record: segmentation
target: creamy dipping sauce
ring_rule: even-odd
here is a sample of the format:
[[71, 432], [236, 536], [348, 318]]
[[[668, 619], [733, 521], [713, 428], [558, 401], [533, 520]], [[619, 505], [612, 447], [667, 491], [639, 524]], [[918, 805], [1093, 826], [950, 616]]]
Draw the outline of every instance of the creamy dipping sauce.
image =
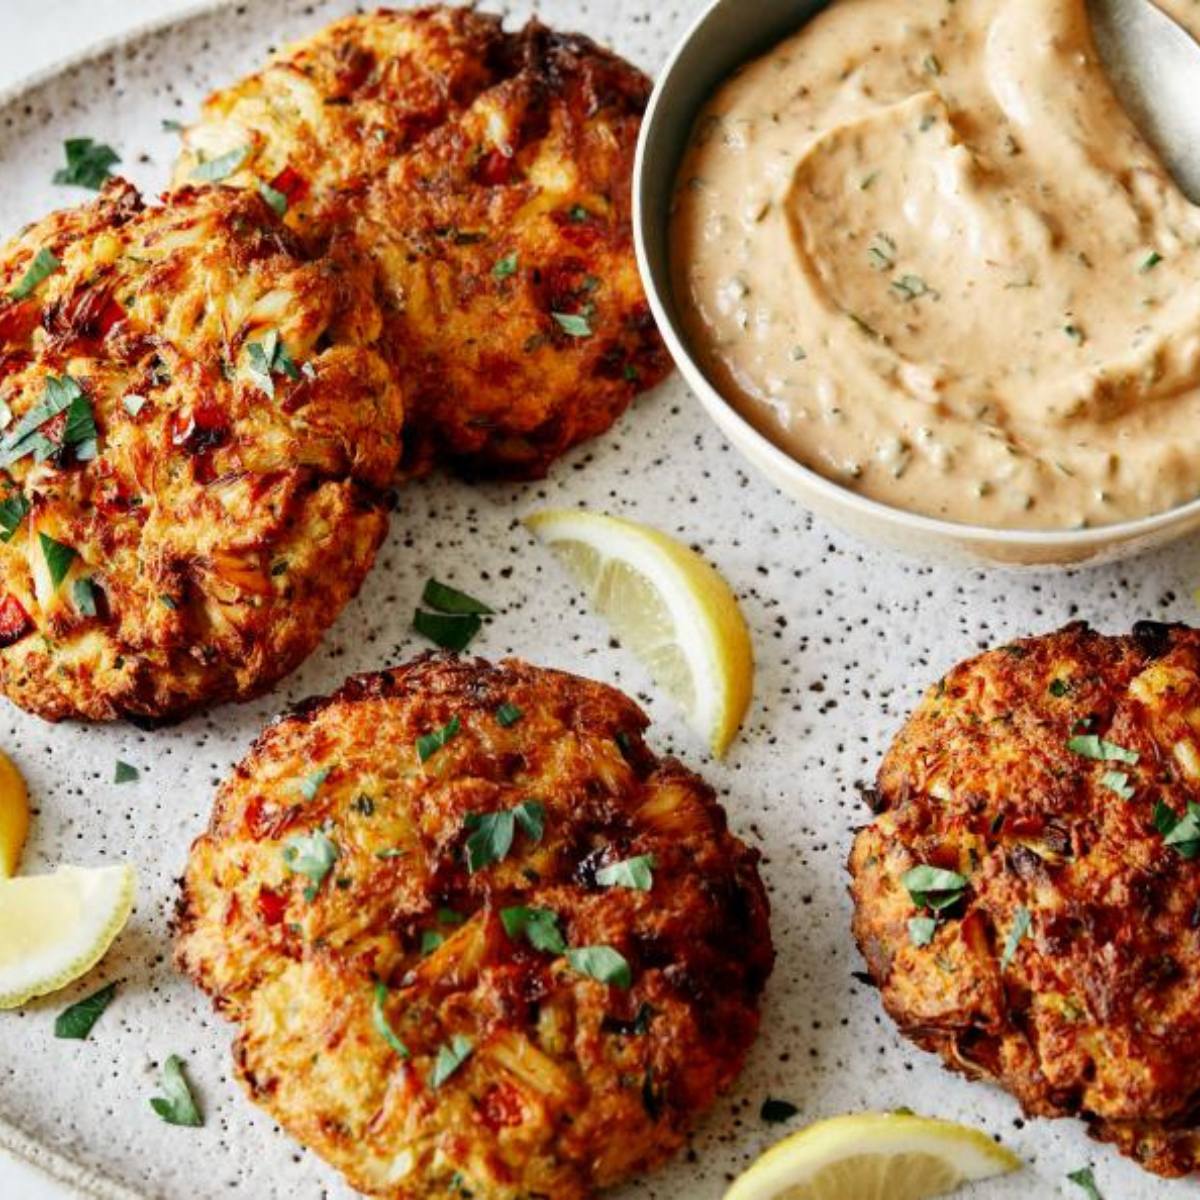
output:
[[[804, 464], [869, 497], [915, 512], [992, 527], [1061, 529], [1100, 525], [1160, 512], [1200, 495], [1200, 210], [1189, 203], [1119, 105], [1098, 59], [1083, 0], [836, 0], [797, 34], [731, 78], [703, 111], [681, 169], [671, 232], [675, 292], [693, 349], [713, 383], [766, 435]], [[1196, 33], [1200, 11], [1192, 0], [1160, 0], [1161, 7]]]

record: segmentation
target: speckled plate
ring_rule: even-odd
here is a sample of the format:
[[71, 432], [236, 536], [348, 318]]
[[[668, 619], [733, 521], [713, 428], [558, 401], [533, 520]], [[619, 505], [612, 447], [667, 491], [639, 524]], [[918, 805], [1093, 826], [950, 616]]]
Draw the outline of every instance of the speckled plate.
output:
[[[1105, 629], [1127, 628], [1135, 618], [1191, 619], [1200, 554], [1186, 545], [1118, 568], [1019, 578], [916, 567], [850, 542], [750, 475], [676, 378], [643, 400], [611, 433], [572, 455], [545, 484], [477, 488], [439, 477], [406, 490], [377, 569], [316, 654], [271, 697], [148, 735], [129, 728], [51, 727], [3, 706], [0, 740], [26, 774], [38, 809], [25, 869], [129, 859], [138, 865], [142, 887], [135, 917], [105, 962], [68, 993], [0, 1017], [0, 1114], [28, 1138], [147, 1198], [313, 1200], [349, 1195], [336, 1176], [251, 1106], [230, 1074], [229, 1028], [171, 967], [167, 923], [189, 841], [205, 825], [213, 789], [268, 719], [289, 703], [423, 649], [408, 625], [424, 579], [433, 572], [487, 598], [499, 611], [478, 645], [489, 656], [515, 654], [610, 681], [641, 697], [657, 722], [652, 741], [707, 773], [724, 796], [733, 826], [763, 853], [780, 959], [768, 992], [764, 1032], [736, 1091], [721, 1101], [676, 1165], [614, 1195], [621, 1200], [717, 1200], [730, 1177], [782, 1131], [758, 1117], [766, 1096], [788, 1098], [801, 1109], [792, 1126], [845, 1110], [906, 1106], [976, 1124], [1008, 1142], [1031, 1165], [1023, 1175], [976, 1190], [982, 1199], [1079, 1195], [1064, 1175], [1090, 1161], [1108, 1200], [1196, 1196], [1196, 1186], [1156, 1180], [1088, 1140], [1076, 1122], [1022, 1124], [1015, 1103], [995, 1089], [963, 1082], [896, 1037], [873, 991], [857, 982], [843, 867], [853, 828], [868, 816], [854, 785], [872, 778], [880, 751], [927, 681], [978, 647], [1085, 615]], [[628, 654], [613, 645], [516, 518], [546, 503], [597, 507], [649, 521], [703, 548], [739, 592], [755, 633], [759, 665], [756, 701], [744, 735], [724, 764], [713, 764]], [[90, 135], [115, 144], [132, 179], [152, 192], [165, 183], [174, 145], [159, 122], [190, 115], [207, 89], [255, 66], [273, 43], [303, 33], [346, 10], [344, 1], [262, 0], [187, 19], [60, 73], [0, 105], [0, 229], [11, 231], [48, 208], [86, 197], [49, 184], [65, 136]], [[585, 30], [653, 71], [699, 9], [697, 0], [545, 0], [535, 8], [547, 22]], [[149, 1109], [161, 1062], [171, 1053], [184, 1055], [208, 1120], [201, 1130], [166, 1127]], [[109, 980], [120, 980], [119, 996], [86, 1043], [56, 1041], [51, 1026], [59, 1008]], [[118, 757], [141, 768], [137, 783], [112, 784]], [[513, 4], [512, 20], [528, 16], [529, 5]]]

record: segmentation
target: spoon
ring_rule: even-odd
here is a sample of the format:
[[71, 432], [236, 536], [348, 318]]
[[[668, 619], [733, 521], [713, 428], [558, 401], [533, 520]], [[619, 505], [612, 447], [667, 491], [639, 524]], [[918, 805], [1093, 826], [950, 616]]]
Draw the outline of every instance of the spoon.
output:
[[1200, 44], [1151, 0], [1087, 0], [1100, 58], [1122, 103], [1144, 137], [1153, 146], [1183, 193], [1195, 204], [1200, 204]]

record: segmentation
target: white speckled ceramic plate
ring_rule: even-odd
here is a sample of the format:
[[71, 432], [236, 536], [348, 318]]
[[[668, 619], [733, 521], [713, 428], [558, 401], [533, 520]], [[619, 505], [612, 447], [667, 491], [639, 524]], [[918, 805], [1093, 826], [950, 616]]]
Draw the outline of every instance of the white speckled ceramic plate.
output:
[[[266, 721], [291, 701], [335, 687], [347, 674], [393, 663], [423, 648], [408, 626], [422, 583], [433, 572], [484, 596], [501, 610], [478, 645], [487, 655], [517, 654], [610, 681], [641, 697], [658, 723], [651, 740], [703, 770], [722, 791], [734, 828], [763, 851], [779, 960], [767, 997], [764, 1033], [735, 1092], [720, 1102], [676, 1165], [617, 1194], [676, 1200], [716, 1200], [731, 1175], [784, 1130], [762, 1124], [758, 1109], [766, 1096], [786, 1097], [801, 1109], [793, 1125], [845, 1110], [907, 1106], [976, 1124], [1007, 1141], [1030, 1164], [1025, 1174], [976, 1191], [992, 1199], [1078, 1194], [1064, 1175], [1090, 1161], [1108, 1200], [1195, 1196], [1195, 1186], [1158, 1181], [1088, 1140], [1077, 1123], [1021, 1123], [1015, 1103], [997, 1090], [956, 1079], [895, 1036], [873, 990], [856, 981], [843, 866], [854, 827], [868, 817], [854, 786], [873, 777], [879, 753], [928, 680], [977, 648], [1084, 615], [1105, 629], [1127, 628], [1136, 618], [1191, 619], [1200, 554], [1187, 545], [1118, 568], [1041, 578], [920, 568], [863, 548], [815, 521], [744, 470], [677, 378], [644, 399], [611, 433], [571, 456], [542, 485], [474, 487], [440, 477], [406, 490], [374, 575], [307, 664], [269, 698], [149, 735], [127, 728], [50, 727], [5, 705], [0, 712], [0, 741], [25, 771], [38, 809], [25, 869], [130, 859], [141, 873], [137, 914], [107, 960], [67, 994], [0, 1016], [0, 1114], [28, 1137], [149, 1198], [313, 1200], [349, 1194], [334, 1174], [253, 1108], [230, 1075], [229, 1028], [171, 967], [167, 923], [189, 841], [206, 823], [212, 790]], [[755, 632], [759, 665], [757, 696], [747, 729], [725, 764], [712, 763], [627, 653], [615, 647], [516, 518], [545, 503], [593, 506], [651, 522], [703, 548], [737, 588]], [[151, 192], [165, 184], [174, 144], [159, 122], [191, 115], [205, 91], [255, 66], [270, 47], [345, 12], [344, 1], [259, 0], [188, 19], [49, 78], [0, 106], [0, 228], [6, 233], [49, 208], [87, 197], [49, 184], [65, 136], [89, 135], [114, 143], [131, 178]], [[547, 22], [590, 32], [653, 71], [699, 8], [698, 0], [545, 0], [534, 7]], [[165, 1126], [149, 1109], [160, 1064], [171, 1052], [184, 1055], [208, 1120], [199, 1131]], [[109, 980], [120, 980], [119, 996], [87, 1042], [56, 1041], [51, 1026], [59, 1008]], [[141, 768], [137, 783], [113, 785], [117, 757]], [[514, 3], [514, 22], [531, 9]]]

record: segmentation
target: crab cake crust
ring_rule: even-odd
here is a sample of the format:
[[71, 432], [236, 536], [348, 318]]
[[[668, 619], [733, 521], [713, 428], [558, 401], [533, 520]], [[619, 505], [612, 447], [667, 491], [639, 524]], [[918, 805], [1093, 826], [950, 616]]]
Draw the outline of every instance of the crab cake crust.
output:
[[[177, 961], [238, 1025], [236, 1068], [253, 1099], [366, 1193], [404, 1200], [472, 1194], [481, 1200], [576, 1199], [662, 1162], [679, 1148], [694, 1120], [736, 1076], [758, 1027], [760, 993], [773, 963], [766, 901], [754, 852], [731, 835], [711, 789], [678, 762], [654, 757], [641, 738], [648, 721], [634, 702], [607, 686], [522, 663], [426, 657], [400, 668], [352, 679], [332, 698], [310, 702], [266, 731], [218, 795], [210, 829], [193, 846], [180, 905]], [[580, 974], [558, 948], [507, 929], [516, 908], [542, 910], [569, 947], [610, 947], [629, 963], [629, 987]], [[511, 811], [523, 803], [536, 810], [512, 821], [509, 852], [468, 870], [469, 817]], [[644, 855], [654, 856], [651, 888], [600, 885], [604, 867]], [[329, 870], [296, 874], [285, 859], [319, 832]], [[466, 1038], [470, 1056], [439, 1085], [434, 1075], [438, 1057], [457, 1038]], [[416, 740], [450, 726], [444, 745], [421, 762]]]
[[494, 19], [457, 9], [429, 8], [347, 18], [282, 53], [265, 71], [208, 100], [199, 123], [190, 129], [176, 179], [189, 179], [202, 152], [208, 159], [245, 148], [246, 156], [228, 181], [248, 188], [267, 183], [295, 198], [285, 218], [310, 238], [348, 229], [377, 260], [387, 313], [386, 346], [404, 382], [410, 417], [406, 471], [419, 472], [441, 459], [467, 473], [538, 478], [566, 449], [609, 428], [637, 393], [662, 381], [670, 365], [646, 303], [634, 257], [631, 214], [633, 156], [651, 83], [640, 71], [581, 36], [556, 34], [533, 22], [518, 34], [503, 34]]
[[[162, 207], [145, 207], [130, 184], [114, 180], [95, 203], [48, 215], [0, 251], [0, 398], [9, 414], [0, 444], [0, 689], [17, 704], [46, 718], [166, 720], [212, 702], [256, 696], [301, 662], [361, 583], [387, 528], [388, 483], [400, 453], [402, 402], [389, 368], [373, 348], [380, 326], [369, 265], [345, 246], [308, 259], [261, 198], [245, 192], [213, 188], [175, 192]], [[38, 252], [50, 252], [58, 264], [25, 298], [14, 298]], [[260, 356], [278, 343], [268, 372]]]
[[[1106, 637], [1078, 624], [984, 654], [955, 668], [929, 692], [886, 754], [872, 799], [879, 816], [856, 837], [850, 861], [855, 904], [854, 933], [888, 1012], [907, 1036], [968, 1076], [993, 1080], [1012, 1092], [1031, 1116], [1082, 1116], [1096, 1135], [1160, 1175], [1177, 1176], [1200, 1170], [1200, 1063], [1193, 1051], [1200, 1028], [1200, 863], [1182, 825], [1173, 845], [1164, 834], [1200, 795], [1200, 631], [1141, 622], [1130, 637]], [[941, 912], [929, 944], [908, 922], [931, 913], [918, 908], [902, 881], [909, 869], [926, 864], [960, 873], [968, 881], [962, 898]]]

